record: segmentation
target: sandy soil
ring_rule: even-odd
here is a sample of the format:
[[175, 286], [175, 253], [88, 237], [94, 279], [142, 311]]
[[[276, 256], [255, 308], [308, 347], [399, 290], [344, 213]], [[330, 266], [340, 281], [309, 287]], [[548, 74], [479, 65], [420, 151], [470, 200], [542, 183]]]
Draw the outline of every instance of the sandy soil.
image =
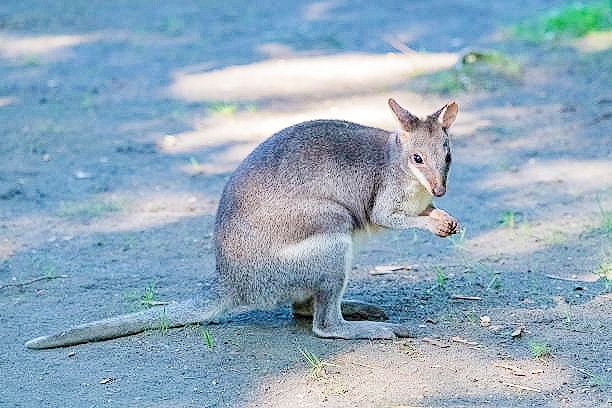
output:
[[[196, 1], [25, 1], [0, 3], [0, 342], [2, 346], [0, 406], [124, 407], [471, 407], [475, 406], [612, 407], [612, 301], [609, 282], [597, 275], [612, 263], [612, 54], [609, 44], [592, 49], [563, 45], [530, 45], [504, 37], [506, 28], [561, 3], [545, 1], [451, 1], [391, 4], [361, 1], [284, 2]], [[340, 118], [390, 129], [394, 124], [385, 102], [391, 96], [417, 114], [428, 114], [452, 97], [424, 93], [422, 74], [452, 67], [460, 55], [468, 50], [499, 50], [521, 64], [519, 79], [451, 95], [461, 107], [453, 132], [455, 154], [447, 195], [436, 202], [465, 225], [465, 236], [442, 240], [420, 231], [391, 232], [371, 237], [358, 259], [346, 296], [382, 305], [392, 320], [413, 325], [416, 338], [398, 341], [346, 341], [318, 339], [311, 334], [308, 321], [294, 320], [288, 308], [233, 317], [220, 324], [148, 333], [105, 342], [47, 351], [26, 350], [25, 341], [69, 326], [142, 308], [141, 297], [154, 287], [156, 301], [187, 299], [215, 269], [210, 239], [217, 200], [228, 174], [255, 145], [280, 128], [309, 118]], [[321, 372], [314, 374], [300, 350], [312, 352], [322, 361]], [[382, 275], [369, 273], [378, 265], [416, 266]]]

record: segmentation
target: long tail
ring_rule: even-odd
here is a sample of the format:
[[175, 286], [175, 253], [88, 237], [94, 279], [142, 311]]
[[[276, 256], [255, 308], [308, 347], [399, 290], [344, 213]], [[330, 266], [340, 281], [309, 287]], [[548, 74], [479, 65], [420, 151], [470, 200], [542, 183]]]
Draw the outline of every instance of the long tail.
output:
[[57, 334], [35, 338], [27, 342], [25, 346], [31, 349], [44, 349], [69, 346], [83, 343], [101, 341], [136, 334], [151, 329], [180, 327], [190, 324], [209, 322], [222, 314], [226, 308], [221, 304], [207, 304], [203, 309], [200, 303], [191, 300], [183, 302], [171, 304], [161, 307], [156, 307], [133, 313], [84, 324], [73, 327]]

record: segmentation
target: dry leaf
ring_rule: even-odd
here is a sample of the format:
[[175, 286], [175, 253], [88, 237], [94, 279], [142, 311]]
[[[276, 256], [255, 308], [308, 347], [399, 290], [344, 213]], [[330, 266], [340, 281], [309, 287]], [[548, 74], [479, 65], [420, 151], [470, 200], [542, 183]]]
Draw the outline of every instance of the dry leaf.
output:
[[524, 326], [520, 326], [514, 330], [511, 334], [512, 337], [515, 338], [521, 337], [522, 334], [525, 328]]

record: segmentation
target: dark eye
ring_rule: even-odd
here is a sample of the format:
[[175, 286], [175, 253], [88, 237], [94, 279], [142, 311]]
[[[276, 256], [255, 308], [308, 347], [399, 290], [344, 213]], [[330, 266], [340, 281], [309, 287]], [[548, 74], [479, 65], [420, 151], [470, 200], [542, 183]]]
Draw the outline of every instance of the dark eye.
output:
[[419, 154], [414, 154], [413, 157], [414, 162], [418, 164], [422, 164], [423, 163], [423, 159], [422, 158]]
[[447, 153], [445, 159], [445, 160], [448, 165], [451, 161], [451, 154], [449, 153]]

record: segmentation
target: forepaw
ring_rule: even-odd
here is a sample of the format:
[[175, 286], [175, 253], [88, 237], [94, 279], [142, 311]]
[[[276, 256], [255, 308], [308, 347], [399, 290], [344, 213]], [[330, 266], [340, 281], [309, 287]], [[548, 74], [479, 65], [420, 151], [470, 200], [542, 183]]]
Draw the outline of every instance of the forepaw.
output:
[[458, 233], [460, 230], [460, 225], [458, 221], [453, 217], [444, 211], [437, 209], [433, 209], [429, 215], [429, 216], [434, 222], [434, 227], [432, 231], [433, 232], [440, 237], [446, 237]]

